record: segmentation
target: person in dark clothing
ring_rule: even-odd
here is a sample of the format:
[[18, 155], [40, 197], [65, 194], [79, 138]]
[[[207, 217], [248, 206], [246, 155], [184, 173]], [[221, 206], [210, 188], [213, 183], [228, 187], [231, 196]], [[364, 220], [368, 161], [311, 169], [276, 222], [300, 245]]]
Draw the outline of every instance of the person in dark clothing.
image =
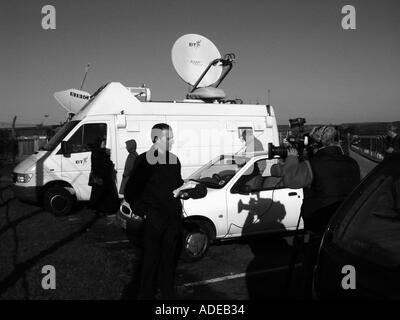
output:
[[301, 213], [304, 223], [304, 229], [310, 233], [309, 243], [306, 249], [305, 265], [306, 273], [306, 289], [308, 294], [311, 294], [312, 273], [317, 258], [319, 246], [324, 232], [329, 220], [348, 194], [353, 190], [360, 181], [360, 169], [358, 164], [355, 160], [344, 154], [340, 146], [337, 141], [336, 132], [334, 126], [325, 126], [316, 128], [310, 132], [310, 137], [313, 142], [315, 147], [313, 156], [308, 160], [299, 162], [296, 149], [290, 149], [286, 160], [283, 167], [283, 182], [286, 187], [297, 189], [298, 188], [304, 188], [304, 197], [301, 209]]
[[124, 192], [125, 186], [132, 172], [136, 158], [138, 157], [138, 155], [136, 151], [137, 147], [136, 141], [133, 139], [125, 142], [127, 151], [128, 151], [128, 155], [126, 160], [123, 174], [119, 192], [120, 194], [124, 194]]
[[389, 154], [393, 153], [394, 152], [400, 152], [400, 137], [398, 133], [398, 129], [397, 126], [393, 125], [389, 125], [388, 128], [387, 138], [386, 147], [386, 153]]
[[154, 299], [157, 282], [159, 282], [162, 299], [171, 299], [175, 297], [174, 286], [174, 281], [178, 242], [181, 238], [182, 224], [182, 206], [180, 198], [183, 196], [187, 198], [181, 175], [181, 165], [177, 156], [170, 152], [173, 141], [173, 132], [169, 125], [161, 123], [154, 126], [151, 131], [152, 147], [146, 152], [141, 154], [137, 159], [132, 173], [126, 185], [124, 196], [135, 214], [145, 217], [143, 241], [143, 258], [141, 272], [141, 279], [139, 299]]
[[105, 143], [99, 136], [91, 145], [91, 175], [97, 178], [95, 183], [88, 182], [93, 185], [92, 186], [91, 194], [88, 208], [96, 210], [96, 214], [103, 215], [113, 213], [118, 209], [119, 203], [119, 199], [115, 181], [115, 174], [114, 165], [110, 158], [110, 156], [105, 147]]

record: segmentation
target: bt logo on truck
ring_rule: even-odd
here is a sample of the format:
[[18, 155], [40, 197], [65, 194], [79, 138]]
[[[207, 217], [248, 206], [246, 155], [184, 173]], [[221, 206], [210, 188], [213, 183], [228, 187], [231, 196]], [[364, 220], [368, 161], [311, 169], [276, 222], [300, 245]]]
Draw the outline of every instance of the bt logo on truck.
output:
[[76, 164], [79, 165], [85, 165], [87, 163], [88, 159], [88, 157], [83, 158], [85, 159], [80, 160], [76, 160]]
[[200, 47], [201, 40], [199, 40], [195, 42], [189, 42], [189, 47], [198, 48]]

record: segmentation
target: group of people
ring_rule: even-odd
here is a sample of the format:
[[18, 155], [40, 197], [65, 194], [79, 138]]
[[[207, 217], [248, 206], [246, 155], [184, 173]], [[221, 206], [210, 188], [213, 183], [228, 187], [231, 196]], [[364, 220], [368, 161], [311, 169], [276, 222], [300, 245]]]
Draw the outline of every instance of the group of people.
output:
[[[304, 188], [304, 198], [301, 210], [301, 216], [304, 222], [304, 227], [309, 235], [309, 240], [305, 250], [304, 264], [305, 270], [305, 284], [306, 294], [310, 297], [312, 290], [312, 276], [323, 234], [330, 219], [346, 197], [358, 184], [361, 178], [359, 164], [343, 151], [340, 145], [337, 131], [334, 126], [323, 126], [313, 128], [309, 134], [311, 141], [311, 155], [308, 160], [299, 161], [297, 149], [289, 148], [287, 158], [280, 163], [278, 171], [282, 177], [283, 186], [290, 188]], [[388, 129], [386, 155], [400, 151], [400, 140], [397, 127], [389, 124]]]
[[[151, 131], [152, 146], [148, 151], [140, 155], [136, 154], [136, 142], [132, 140], [126, 142], [129, 155], [127, 159], [120, 191], [135, 213], [144, 217], [143, 255], [139, 299], [153, 299], [158, 285], [159, 284], [162, 299], [171, 299], [175, 297], [174, 286], [174, 276], [178, 245], [182, 228], [182, 211], [181, 198], [198, 198], [204, 196], [204, 188], [199, 184], [190, 193], [184, 188], [181, 173], [181, 165], [177, 156], [170, 152], [174, 139], [172, 128], [168, 124], [160, 123], [154, 126]], [[306, 254], [306, 287], [310, 293], [312, 273], [323, 233], [332, 215], [350, 192], [360, 181], [360, 168], [356, 161], [344, 153], [339, 143], [338, 134], [334, 126], [321, 126], [313, 129], [310, 133], [312, 144], [311, 156], [307, 160], [299, 161], [299, 156], [296, 149], [290, 148], [286, 159], [280, 163], [279, 173], [282, 178], [283, 185], [288, 188], [304, 188], [304, 198], [301, 210], [301, 215], [310, 238]], [[100, 140], [93, 146], [92, 159], [93, 173], [99, 175], [103, 180], [103, 188], [93, 189], [91, 198], [97, 205], [98, 210], [113, 210], [118, 196], [115, 186], [115, 171], [109, 156], [102, 145]], [[397, 127], [391, 127], [393, 144], [388, 146], [388, 153], [398, 150]]]
[[[113, 213], [119, 208], [120, 202], [116, 185], [116, 173], [114, 165], [110, 157], [110, 151], [106, 149], [105, 140], [98, 136], [90, 146], [91, 152], [91, 172], [89, 178], [89, 184], [92, 188], [89, 204], [89, 208], [95, 210], [97, 214], [101, 216]], [[119, 193], [123, 194], [125, 186], [133, 169], [135, 160], [138, 155], [136, 151], [136, 141], [132, 139], [133, 140], [126, 141], [126, 148], [128, 152], [128, 156], [125, 163], [125, 166]]]

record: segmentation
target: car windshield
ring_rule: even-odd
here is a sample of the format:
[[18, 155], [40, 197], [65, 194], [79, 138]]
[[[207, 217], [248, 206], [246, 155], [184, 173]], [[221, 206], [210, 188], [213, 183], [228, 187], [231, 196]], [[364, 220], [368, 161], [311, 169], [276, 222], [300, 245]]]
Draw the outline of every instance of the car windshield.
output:
[[222, 155], [217, 158], [211, 161], [205, 165], [189, 176], [188, 180], [191, 180], [204, 183], [209, 188], [219, 189], [225, 186], [232, 178], [250, 159], [249, 157], [233, 155]]
[[65, 125], [59, 129], [56, 133], [48, 142], [45, 146], [40, 149], [42, 150], [49, 151], [53, 151], [56, 147], [65, 137], [79, 122], [80, 121], [74, 120], [76, 121], [72, 121], [65, 123]]

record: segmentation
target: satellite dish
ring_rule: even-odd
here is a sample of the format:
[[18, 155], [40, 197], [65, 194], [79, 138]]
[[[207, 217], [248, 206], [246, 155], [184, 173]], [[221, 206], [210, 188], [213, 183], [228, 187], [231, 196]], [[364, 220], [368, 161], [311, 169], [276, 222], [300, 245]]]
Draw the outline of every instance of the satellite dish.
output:
[[[203, 36], [195, 34], [187, 34], [180, 37], [173, 45], [171, 56], [174, 67], [179, 76], [187, 83], [193, 86], [205, 70], [213, 60], [222, 58], [221, 57], [220, 53], [214, 44], [208, 39]], [[206, 87], [211, 85], [217, 81], [220, 78], [223, 67], [219, 64], [214, 65], [210, 69], [198, 85], [198, 87]]]
[[72, 113], [76, 114], [89, 100], [91, 96], [88, 92], [76, 89], [71, 89], [67, 90], [54, 93], [54, 96], [57, 101], [68, 113]]

